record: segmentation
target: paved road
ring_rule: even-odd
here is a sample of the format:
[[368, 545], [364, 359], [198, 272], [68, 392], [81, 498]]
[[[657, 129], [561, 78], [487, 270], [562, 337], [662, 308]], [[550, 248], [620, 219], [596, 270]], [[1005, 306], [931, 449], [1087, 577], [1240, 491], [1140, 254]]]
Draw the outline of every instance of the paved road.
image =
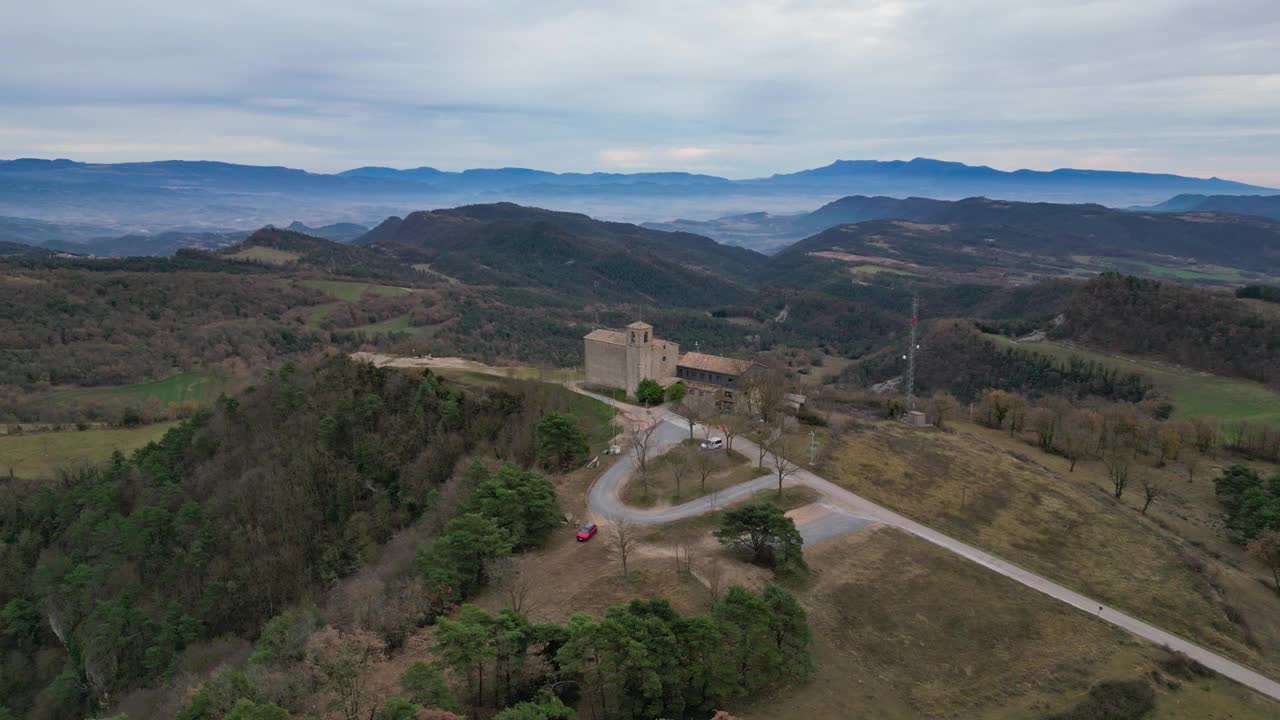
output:
[[[641, 509], [624, 505], [620, 499], [621, 488], [638, 467], [638, 461], [633, 452], [626, 452], [597, 479], [589, 491], [588, 506], [592, 513], [604, 519], [624, 517], [634, 523], [642, 525], [657, 525], [697, 516], [740, 501], [760, 491], [776, 488], [776, 477], [769, 475], [736, 485], [712, 495], [703, 496], [678, 505], [660, 509]], [[810, 545], [848, 533], [874, 523], [871, 519], [857, 516], [848, 512], [842, 508], [822, 503], [825, 512], [812, 520], [798, 525], [798, 529], [805, 543]], [[655, 418], [659, 418], [661, 423], [655, 434], [654, 446], [651, 450], [650, 462], [688, 437], [688, 426], [686, 421], [655, 411]]]
[[[1145, 639], [1183, 653], [1221, 674], [1276, 700], [1280, 700], [1280, 683], [1213, 652], [1044, 578], [1002, 559], [954, 539], [852, 493], [802, 468], [788, 482], [811, 487], [823, 496], [823, 504], [846, 517], [834, 523], [846, 522], [855, 525], [877, 522], [896, 527], [970, 560], [1033, 589], [1087, 612]], [[635, 459], [624, 456], [598, 479], [589, 494], [589, 508], [603, 516], [625, 516], [637, 523], [656, 524], [693, 516], [712, 510], [710, 498], [703, 498], [667, 509], [650, 511], [628, 508], [618, 500], [617, 490], [622, 482], [635, 468]], [[661, 410], [664, 422], [659, 441], [669, 447], [687, 434], [687, 424], [678, 416]], [[747, 489], [720, 492], [717, 505], [773, 484], [772, 477], [746, 483]], [[584, 390], [573, 383], [567, 383], [570, 389], [624, 409], [633, 407]], [[749, 456], [756, 451], [756, 445], [747, 439], [735, 437], [735, 446]], [[432, 361], [416, 360], [416, 366], [432, 366]], [[369, 358], [379, 364], [391, 364], [382, 358]]]
[[[1035, 574], [1003, 559], [945, 535], [853, 493], [805, 469], [799, 469], [787, 482], [808, 486], [824, 496], [822, 504], [836, 512], [809, 523], [809, 533], [816, 541], [873, 523], [881, 523], [901, 529], [1049, 596], [1066, 603], [1152, 642], [1180, 652], [1225, 676], [1276, 700], [1280, 700], [1280, 683], [1200, 646]], [[640, 524], [658, 524], [694, 516], [714, 509], [709, 496], [663, 510], [639, 510], [622, 505], [617, 490], [638, 464], [628, 453], [606, 471], [593, 486], [589, 495], [589, 506], [592, 511], [607, 517], [625, 517]], [[666, 411], [654, 411], [662, 420], [658, 448], [669, 448], [688, 434], [688, 426], [682, 418]], [[764, 477], [719, 493], [715, 504], [723, 505], [764, 488], [776, 486], [774, 477]], [[758, 451], [754, 442], [740, 436], [734, 438], [735, 448], [750, 457]], [[631, 407], [570, 385], [572, 389], [623, 409]], [[766, 455], [766, 467], [771, 456]]]

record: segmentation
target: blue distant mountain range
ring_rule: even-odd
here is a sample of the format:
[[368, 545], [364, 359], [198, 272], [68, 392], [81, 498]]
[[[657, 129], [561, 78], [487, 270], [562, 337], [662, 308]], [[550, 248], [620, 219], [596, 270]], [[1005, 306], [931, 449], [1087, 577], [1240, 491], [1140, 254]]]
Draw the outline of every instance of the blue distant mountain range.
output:
[[178, 226], [194, 229], [246, 228], [298, 219], [308, 223], [375, 222], [389, 215], [427, 208], [505, 201], [586, 212], [599, 217], [631, 221], [664, 220], [678, 217], [705, 219], [749, 211], [798, 212], [849, 195], [956, 199], [973, 196], [1067, 203], [1094, 202], [1116, 207], [1157, 204], [1179, 195], [1228, 196], [1274, 194], [1278, 191], [1223, 179], [1129, 172], [1065, 169], [1050, 171], [1006, 170], [919, 158], [908, 161], [841, 160], [820, 168], [743, 180], [679, 172], [615, 173], [557, 173], [525, 168], [473, 169], [455, 172], [426, 167], [408, 169], [361, 167], [331, 175], [290, 168], [203, 161], [171, 161], [105, 164], [39, 159], [0, 160], [0, 215], [79, 222], [131, 231]]

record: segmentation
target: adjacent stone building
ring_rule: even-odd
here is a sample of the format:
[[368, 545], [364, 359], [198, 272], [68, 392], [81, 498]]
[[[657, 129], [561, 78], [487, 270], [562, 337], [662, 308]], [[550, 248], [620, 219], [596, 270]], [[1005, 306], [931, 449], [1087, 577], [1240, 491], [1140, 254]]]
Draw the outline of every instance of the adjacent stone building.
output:
[[740, 395], [743, 391], [743, 379], [755, 366], [754, 362], [697, 352], [690, 352], [681, 357], [677, 366], [677, 378], [684, 382], [690, 394], [713, 397], [717, 409], [722, 412], [732, 412], [738, 407]]
[[718, 409], [727, 413], [738, 408], [743, 376], [755, 367], [753, 362], [697, 352], [680, 355], [678, 344], [654, 337], [652, 325], [642, 322], [634, 322], [621, 331], [597, 329], [583, 337], [587, 385], [624, 389], [632, 397], [641, 379], [653, 379], [665, 385], [680, 380], [685, 384], [691, 394], [712, 397]]

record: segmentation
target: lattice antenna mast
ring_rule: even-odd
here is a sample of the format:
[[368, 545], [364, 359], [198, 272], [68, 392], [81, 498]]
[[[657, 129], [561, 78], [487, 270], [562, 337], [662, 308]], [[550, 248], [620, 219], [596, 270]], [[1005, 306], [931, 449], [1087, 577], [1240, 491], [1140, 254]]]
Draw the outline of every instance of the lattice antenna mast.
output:
[[907, 397], [906, 404], [908, 412], [914, 411], [915, 407], [914, 387], [915, 383], [916, 351], [918, 346], [917, 339], [918, 311], [918, 296], [913, 295], [912, 312], [910, 327], [910, 341], [908, 355], [907, 387], [906, 391]]

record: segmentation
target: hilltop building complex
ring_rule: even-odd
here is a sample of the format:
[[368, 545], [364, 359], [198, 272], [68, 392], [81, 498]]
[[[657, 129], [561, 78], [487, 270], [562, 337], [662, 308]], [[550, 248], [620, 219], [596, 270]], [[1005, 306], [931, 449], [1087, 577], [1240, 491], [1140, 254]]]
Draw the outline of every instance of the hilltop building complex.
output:
[[587, 384], [624, 390], [633, 397], [641, 380], [654, 379], [665, 386], [678, 381], [685, 384], [690, 394], [713, 397], [718, 410], [728, 412], [737, 408], [744, 378], [756, 365], [752, 362], [698, 352], [680, 354], [678, 344], [657, 338], [648, 322], [634, 322], [621, 331], [602, 329], [593, 330], [584, 337], [584, 353]]

